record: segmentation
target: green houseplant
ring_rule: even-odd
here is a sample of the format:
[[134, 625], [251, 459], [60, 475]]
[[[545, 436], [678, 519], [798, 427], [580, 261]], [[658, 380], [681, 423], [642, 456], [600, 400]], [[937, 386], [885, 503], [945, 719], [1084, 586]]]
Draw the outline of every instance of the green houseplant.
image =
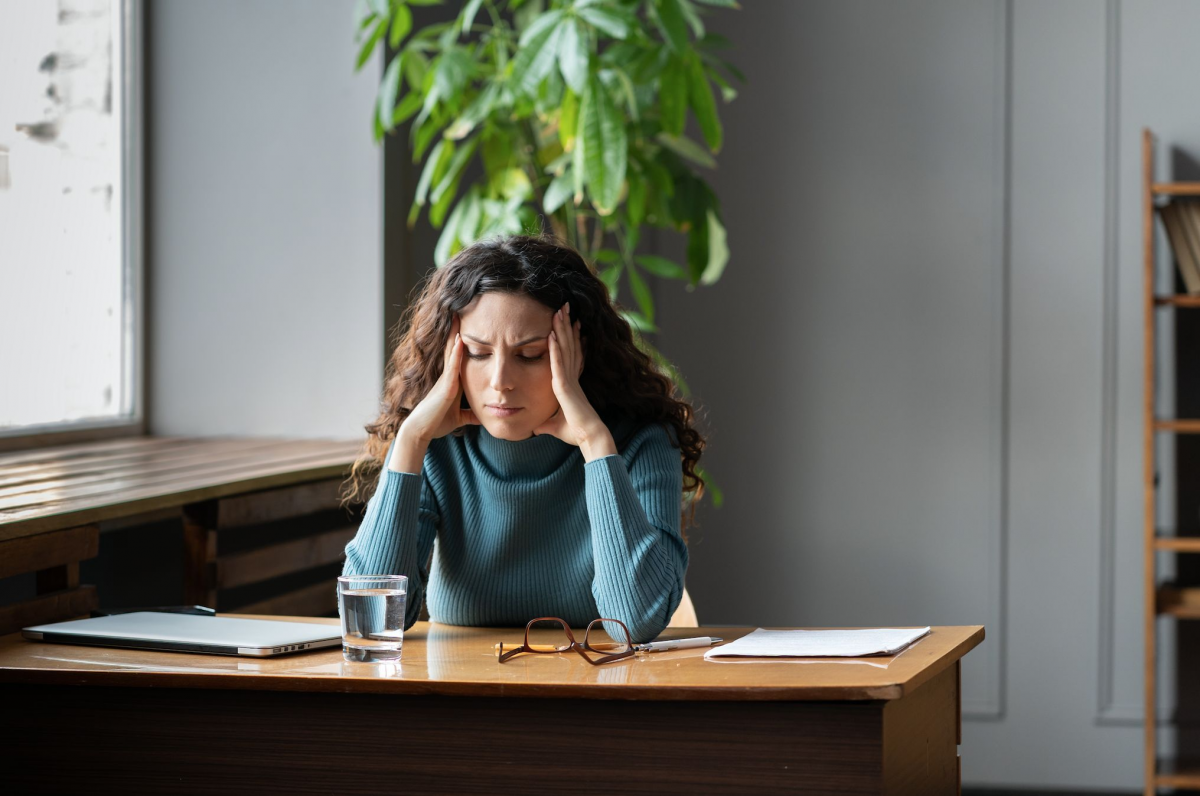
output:
[[[426, 206], [430, 223], [440, 231], [434, 261], [440, 267], [463, 246], [492, 235], [537, 231], [540, 218], [583, 255], [616, 298], [623, 279], [637, 307], [622, 310], [640, 345], [687, 396], [691, 392], [677, 370], [643, 335], [658, 332], [648, 277], [682, 281], [689, 290], [718, 281], [730, 257], [718, 199], [696, 168], [715, 168], [723, 136], [713, 85], [727, 104], [737, 96], [722, 70], [743, 83], [744, 75], [717, 54], [729, 41], [704, 29], [705, 6], [741, 7], [733, 0], [466, 0], [456, 18], [414, 31], [411, 6], [441, 4], [442, 0], [366, 0], [361, 9], [359, 70], [384, 43], [387, 62], [372, 116], [376, 142], [407, 122], [414, 164], [424, 162], [407, 222], [411, 229]], [[644, 225], [687, 234], [686, 263], [636, 252]], [[484, 177], [464, 187], [463, 174], [478, 155]], [[703, 137], [703, 145], [684, 134], [689, 109]], [[710, 484], [716, 506], [722, 501], [719, 489]]]

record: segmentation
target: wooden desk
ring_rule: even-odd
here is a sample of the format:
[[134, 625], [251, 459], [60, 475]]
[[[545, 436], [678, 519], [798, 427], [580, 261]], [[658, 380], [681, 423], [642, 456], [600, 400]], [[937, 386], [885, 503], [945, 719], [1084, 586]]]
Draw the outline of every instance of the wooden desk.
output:
[[[10, 762], [2, 776], [17, 792], [119, 789], [127, 793], [275, 790], [302, 793], [396, 790], [401, 793], [464, 793], [523, 794], [541, 791], [590, 793], [725, 793], [950, 794], [959, 792], [960, 658], [984, 639], [983, 626], [941, 627], [894, 657], [737, 662], [703, 661], [704, 650], [665, 651], [594, 668], [575, 654], [522, 656], [498, 665], [493, 648], [495, 641], [519, 643], [523, 631], [419, 623], [407, 633], [401, 664], [346, 663], [338, 648], [263, 660], [33, 643], [11, 634], [0, 639], [0, 695], [7, 719], [0, 723], [0, 745]], [[710, 634], [733, 640], [748, 628], [668, 629], [665, 639]]]

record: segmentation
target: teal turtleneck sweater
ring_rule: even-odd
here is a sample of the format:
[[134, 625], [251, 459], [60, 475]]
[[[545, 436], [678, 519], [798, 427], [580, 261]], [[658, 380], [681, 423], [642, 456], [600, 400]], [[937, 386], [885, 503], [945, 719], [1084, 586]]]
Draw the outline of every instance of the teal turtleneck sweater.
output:
[[620, 619], [628, 626], [635, 642], [651, 640], [665, 627], [681, 599], [689, 553], [680, 533], [682, 470], [680, 454], [666, 428], [655, 423], [639, 427], [626, 421], [608, 423], [620, 452], [585, 463], [580, 449], [547, 434], [516, 442], [494, 438], [481, 426], [468, 426], [463, 436], [445, 436], [430, 443], [420, 474], [392, 471], [385, 465], [356, 536], [347, 546], [343, 574], [402, 574], [408, 576], [405, 628], [415, 623], [425, 596], [431, 621], [460, 625], [520, 627], [536, 616], [557, 616], [578, 628], [599, 617]]

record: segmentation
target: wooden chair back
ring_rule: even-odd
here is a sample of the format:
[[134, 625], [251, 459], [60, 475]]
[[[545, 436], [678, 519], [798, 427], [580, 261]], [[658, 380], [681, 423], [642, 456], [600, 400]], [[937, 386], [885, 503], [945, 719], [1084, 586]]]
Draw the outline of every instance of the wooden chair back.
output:
[[0, 578], [35, 573], [35, 596], [0, 606], [0, 635], [11, 633], [27, 626], [88, 616], [99, 604], [94, 586], [79, 584], [79, 562], [95, 557], [99, 551], [99, 527], [94, 524], [0, 541]]
[[668, 627], [700, 627], [694, 606], [685, 586], [681, 601], [668, 623]]
[[[345, 546], [355, 535], [360, 517], [358, 511], [341, 508], [339, 498], [340, 477], [185, 506], [183, 513], [186, 566], [185, 601], [235, 613], [311, 616], [336, 616], [336, 589], [318, 571], [343, 560]], [[260, 584], [311, 570], [319, 579], [299, 587], [285, 587], [263, 596], [249, 603], [239, 601], [234, 590], [253, 584]], [[269, 542], [248, 547], [239, 541], [256, 538], [270, 538]]]

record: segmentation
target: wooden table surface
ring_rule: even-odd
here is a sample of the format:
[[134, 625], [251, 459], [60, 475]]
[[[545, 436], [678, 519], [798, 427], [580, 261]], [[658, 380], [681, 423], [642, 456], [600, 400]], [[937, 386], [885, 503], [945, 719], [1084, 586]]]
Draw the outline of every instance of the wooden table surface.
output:
[[[703, 660], [704, 648], [641, 654], [634, 658], [593, 667], [576, 654], [522, 655], [500, 665], [495, 658], [494, 643], [520, 644], [524, 629], [460, 627], [421, 622], [405, 633], [402, 661], [395, 664], [346, 663], [339, 647], [296, 653], [266, 659], [83, 646], [28, 641], [16, 633], [0, 638], [0, 683], [9, 683], [396, 694], [714, 701], [731, 700], [898, 700], [957, 661], [984, 639], [984, 626], [939, 626], [897, 655], [845, 658]], [[668, 628], [660, 638], [682, 638], [709, 634], [731, 642], [753, 628]], [[336, 625], [339, 620], [290, 617], [294, 620]]]

